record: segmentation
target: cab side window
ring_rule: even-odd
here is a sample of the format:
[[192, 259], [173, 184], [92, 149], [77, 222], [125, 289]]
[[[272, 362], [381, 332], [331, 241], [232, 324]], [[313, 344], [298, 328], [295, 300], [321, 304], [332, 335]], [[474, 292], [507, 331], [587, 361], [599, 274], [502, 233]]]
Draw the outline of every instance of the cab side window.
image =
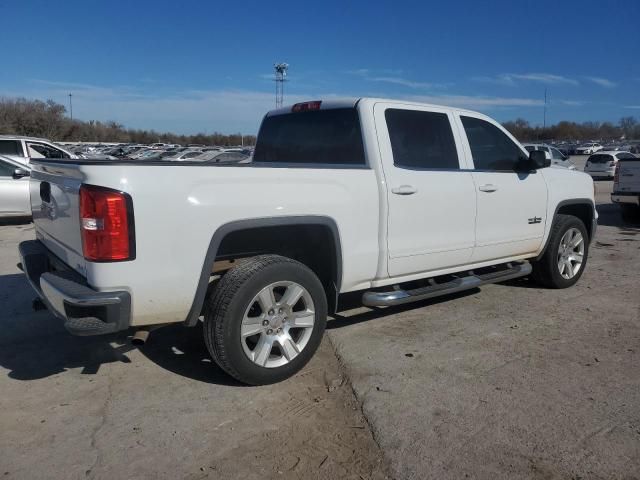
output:
[[483, 120], [471, 117], [461, 116], [461, 118], [470, 146], [475, 168], [480, 170], [501, 171], [512, 171], [516, 170], [519, 163], [527, 159], [520, 148], [506, 135], [498, 128], [490, 123]]
[[455, 142], [448, 116], [443, 113], [396, 109], [386, 109], [385, 116], [389, 133], [395, 166], [402, 168], [417, 169], [460, 169]]
[[29, 156], [32, 158], [69, 158], [69, 156], [62, 151], [48, 145], [37, 143], [28, 143], [27, 145], [29, 152]]

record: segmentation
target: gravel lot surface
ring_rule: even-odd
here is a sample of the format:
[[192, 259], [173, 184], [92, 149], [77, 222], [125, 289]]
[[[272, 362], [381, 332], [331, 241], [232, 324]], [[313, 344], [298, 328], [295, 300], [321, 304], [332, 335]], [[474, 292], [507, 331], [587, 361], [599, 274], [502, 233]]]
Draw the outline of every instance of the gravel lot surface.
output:
[[396, 478], [401, 479], [640, 478], [640, 227], [622, 224], [617, 207], [608, 201], [612, 182], [597, 182], [600, 225], [585, 274], [574, 288], [556, 291], [540, 289], [524, 280], [489, 286], [459, 295], [398, 308], [346, 310], [328, 323], [328, 334], [317, 355], [301, 374], [281, 384], [265, 387], [243, 387], [233, 382], [209, 361], [199, 330], [170, 325], [152, 333], [150, 342], [139, 350], [130, 345], [126, 334], [85, 338], [71, 337], [48, 312], [31, 312], [32, 293], [17, 266], [17, 242], [34, 237], [32, 224], [0, 225], [0, 474], [4, 478], [217, 478]]

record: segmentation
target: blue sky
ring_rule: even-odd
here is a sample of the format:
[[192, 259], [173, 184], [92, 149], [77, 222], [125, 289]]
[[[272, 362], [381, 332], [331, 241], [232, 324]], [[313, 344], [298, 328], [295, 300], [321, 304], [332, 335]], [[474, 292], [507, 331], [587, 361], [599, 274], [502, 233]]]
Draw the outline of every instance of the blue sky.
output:
[[640, 115], [640, 2], [635, 0], [539, 1], [402, 1], [265, 1], [35, 0], [0, 0], [1, 40], [4, 68], [0, 72], [0, 95], [56, 100], [67, 105], [69, 92], [73, 93], [74, 118], [119, 121], [127, 126], [188, 133], [221, 131], [255, 133], [263, 114], [274, 106], [273, 62], [282, 61], [290, 64], [289, 82], [285, 86], [285, 103], [338, 96], [377, 96], [417, 100], [480, 110], [502, 121], [522, 117], [537, 125], [542, 123], [544, 89], [548, 91], [547, 123], [568, 120], [617, 121], [621, 116]]

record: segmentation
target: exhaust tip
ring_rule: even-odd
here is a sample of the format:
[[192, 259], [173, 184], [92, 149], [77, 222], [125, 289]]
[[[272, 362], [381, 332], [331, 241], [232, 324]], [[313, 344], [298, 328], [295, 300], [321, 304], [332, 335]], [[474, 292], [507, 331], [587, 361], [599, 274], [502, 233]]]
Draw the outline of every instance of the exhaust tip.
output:
[[136, 346], [144, 346], [146, 343], [148, 339], [150, 331], [146, 329], [140, 329], [135, 332], [131, 341], [132, 344]]

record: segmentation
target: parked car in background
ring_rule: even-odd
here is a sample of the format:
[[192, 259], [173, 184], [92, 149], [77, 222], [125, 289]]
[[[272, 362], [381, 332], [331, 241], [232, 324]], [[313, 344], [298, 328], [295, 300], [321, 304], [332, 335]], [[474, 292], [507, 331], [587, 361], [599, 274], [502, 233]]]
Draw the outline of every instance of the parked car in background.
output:
[[571, 170], [575, 170], [576, 168], [574, 164], [558, 149], [550, 145], [546, 144], [523, 144], [526, 150], [530, 152], [536, 150], [543, 151], [547, 159], [551, 161], [551, 164], [560, 167], [567, 168]]
[[190, 160], [197, 161], [216, 163], [238, 163], [243, 162], [249, 159], [250, 155], [244, 152], [240, 151], [223, 151], [219, 150], [217, 151], [212, 151], [204, 152], [199, 155], [194, 157]]
[[555, 149], [556, 147], [563, 155], [568, 157], [576, 154], [575, 151], [578, 145], [574, 143], [567, 143], [559, 145], [555, 145]]
[[589, 174], [594, 178], [603, 178], [612, 179], [614, 178], [616, 166], [618, 161], [624, 159], [637, 159], [634, 155], [629, 152], [609, 151], [601, 151], [589, 157], [585, 165], [584, 171]]
[[158, 157], [166, 151], [159, 149], [146, 148], [141, 150], [140, 150], [129, 156], [129, 158], [134, 159], [148, 159], [152, 157]]
[[161, 157], [162, 160], [173, 161], [178, 161], [189, 160], [202, 154], [202, 151], [199, 149], [190, 149], [179, 152], [172, 154], [174, 155], [164, 156]]
[[32, 158], [45, 158], [66, 159], [77, 158], [77, 156], [45, 139], [21, 136], [0, 135], [0, 155], [10, 158], [23, 164], [28, 164]]
[[613, 190], [611, 196], [612, 202], [616, 203], [620, 205], [623, 218], [625, 221], [634, 222], [640, 221], [640, 158], [635, 157], [633, 158], [623, 158], [618, 161], [615, 172]]
[[597, 143], [588, 143], [578, 146], [575, 151], [577, 155], [589, 155], [597, 152], [603, 149], [602, 145], [601, 145]]
[[4, 156], [0, 156], [0, 218], [27, 216], [31, 216], [31, 210], [29, 186], [30, 167], [23, 163]]

